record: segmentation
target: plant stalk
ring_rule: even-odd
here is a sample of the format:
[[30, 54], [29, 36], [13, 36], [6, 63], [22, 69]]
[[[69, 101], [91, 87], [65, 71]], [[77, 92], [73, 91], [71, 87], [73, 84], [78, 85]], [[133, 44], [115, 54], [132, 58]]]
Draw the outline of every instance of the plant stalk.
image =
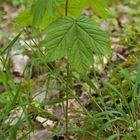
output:
[[68, 63], [67, 68], [67, 75], [66, 88], [66, 139], [68, 140], [69, 139], [68, 136], [68, 110], [69, 96], [69, 89], [70, 75], [70, 68]]
[[[69, 140], [68, 131], [68, 110], [69, 96], [69, 90], [70, 76], [70, 67], [68, 61], [67, 64], [67, 75], [66, 88], [66, 113], [65, 111], [66, 115], [66, 139]], [[68, 0], [66, 0], [65, 14], [66, 17], [68, 14]]]
[[66, 4], [65, 11], [65, 16], [68, 16], [68, 0], [66, 0]]

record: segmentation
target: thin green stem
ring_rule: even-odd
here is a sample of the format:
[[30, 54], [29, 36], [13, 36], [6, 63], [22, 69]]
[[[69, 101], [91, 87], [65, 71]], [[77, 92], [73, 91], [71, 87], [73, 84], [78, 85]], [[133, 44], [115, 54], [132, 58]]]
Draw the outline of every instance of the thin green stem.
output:
[[67, 75], [66, 88], [66, 113], [65, 111], [66, 115], [66, 139], [68, 140], [68, 108], [69, 94], [69, 88], [70, 74], [70, 68], [68, 63], [67, 68]]
[[66, 4], [65, 11], [65, 16], [69, 15], [68, 14], [68, 0], [66, 0]]
[[[68, 134], [68, 109], [69, 97], [69, 93], [70, 89], [69, 91], [70, 76], [70, 67], [68, 62], [67, 64], [67, 75], [66, 88], [66, 113], [65, 111], [66, 115], [66, 139], [68, 140], [69, 139]], [[68, 0], [66, 0], [65, 14], [66, 17], [68, 14]]]

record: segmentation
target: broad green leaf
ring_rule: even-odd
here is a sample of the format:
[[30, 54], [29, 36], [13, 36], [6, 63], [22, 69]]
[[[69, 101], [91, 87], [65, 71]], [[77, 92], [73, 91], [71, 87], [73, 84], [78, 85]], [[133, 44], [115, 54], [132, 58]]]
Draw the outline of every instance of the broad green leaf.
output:
[[34, 2], [31, 8], [28, 8], [26, 9], [18, 15], [16, 19], [17, 24], [19, 24], [19, 25], [27, 27], [30, 26], [43, 29], [48, 26], [48, 24], [55, 20], [57, 16], [58, 17], [61, 16], [61, 13], [58, 12], [57, 9], [61, 1], [62, 0], [37, 0], [36, 2], [35, 0], [35, 4]]
[[82, 0], [81, 3], [81, 4], [83, 7], [88, 6], [92, 7], [93, 10], [100, 16], [105, 19], [108, 18], [109, 12], [108, 14], [107, 7], [107, 1], [105, 0]]
[[66, 54], [67, 50], [68, 35], [67, 35], [73, 24], [73, 19], [68, 17], [64, 17], [66, 18], [62, 18], [58, 19], [49, 25], [47, 29], [47, 36], [45, 45], [46, 49], [46, 57], [47, 61], [54, 61], [54, 60], [62, 58]]
[[81, 73], [85, 73], [92, 65], [93, 61], [93, 52], [100, 55], [105, 55], [109, 53], [110, 52], [110, 48], [109, 41], [107, 34], [103, 31], [100, 28], [96, 22], [92, 19], [91, 19], [87, 17], [81, 16], [76, 19], [69, 17], [60, 18], [53, 22], [47, 29], [47, 33], [46, 44], [45, 43], [46, 49], [46, 57], [47, 61], [55, 61], [53, 60], [59, 59], [65, 56], [66, 55], [68, 56], [68, 60], [72, 68], [77, 71]]
[[47, 16], [51, 16], [55, 15], [56, 11], [56, 7], [59, 5], [61, 0], [38, 0], [32, 5], [31, 12], [33, 15], [33, 25], [38, 24], [40, 23], [46, 13], [49, 15]]
[[16, 23], [21, 26], [26, 27], [32, 26], [33, 27], [41, 29], [45, 29], [50, 23], [57, 19], [57, 16], [48, 16], [47, 12], [43, 17], [41, 21], [37, 24], [33, 24], [33, 14], [30, 13], [29, 9], [28, 9], [24, 11], [19, 14], [16, 19]]

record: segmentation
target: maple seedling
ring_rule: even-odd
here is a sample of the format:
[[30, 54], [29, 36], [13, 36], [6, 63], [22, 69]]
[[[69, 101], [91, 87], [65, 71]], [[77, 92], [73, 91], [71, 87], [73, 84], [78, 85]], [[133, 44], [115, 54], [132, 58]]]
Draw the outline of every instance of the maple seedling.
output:
[[[67, 76], [66, 95], [67, 99], [66, 108], [66, 136], [68, 140], [68, 104], [69, 84], [72, 70], [85, 75], [87, 71], [88, 71], [93, 64], [93, 52], [97, 55], [107, 55], [110, 53], [110, 49], [109, 38], [106, 32], [102, 31], [97, 23], [91, 18], [85, 16], [81, 16], [80, 12], [81, 13], [84, 7], [89, 6], [101, 17], [106, 19], [108, 16], [106, 9], [107, 3], [103, 0], [46, 0], [36, 0], [33, 4], [30, 10], [28, 9], [26, 10], [17, 17], [17, 23], [23, 26], [27, 26], [32, 25], [32, 27], [45, 30], [46, 36], [44, 43], [45, 49], [45, 53], [46, 61], [49, 62], [55, 61], [62, 58], [66, 55], [67, 61]], [[28, 17], [27, 16], [31, 18], [23, 21], [22, 19]]]

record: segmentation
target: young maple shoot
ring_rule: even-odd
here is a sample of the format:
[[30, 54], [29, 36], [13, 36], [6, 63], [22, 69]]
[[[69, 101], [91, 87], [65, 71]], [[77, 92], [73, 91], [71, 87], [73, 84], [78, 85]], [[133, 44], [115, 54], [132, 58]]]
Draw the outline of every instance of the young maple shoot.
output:
[[[30, 24], [34, 28], [41, 29], [45, 30], [46, 36], [44, 41], [45, 51], [45, 58], [47, 62], [51, 62], [62, 58], [66, 56], [67, 58], [67, 70], [66, 93], [66, 107], [65, 111], [66, 123], [66, 138], [69, 139], [68, 136], [68, 104], [70, 89], [69, 91], [70, 85], [71, 71], [75, 71], [81, 74], [81, 75], [85, 75], [88, 70], [92, 67], [93, 63], [93, 53], [100, 56], [107, 55], [110, 53], [110, 49], [109, 38], [106, 32], [102, 31], [97, 23], [91, 18], [85, 16], [81, 16], [82, 11], [85, 7], [89, 6], [101, 17], [105, 19], [108, 17], [107, 6], [105, 0], [36, 0], [29, 9], [28, 8], [17, 17], [17, 23], [27, 28]], [[29, 18], [26, 17], [31, 17]]]
[[[76, 71], [79, 73], [85, 73], [92, 66], [93, 62], [93, 53], [101, 55], [107, 55], [110, 53], [110, 49], [109, 38], [106, 32], [102, 31], [97, 23], [92, 19], [88, 17], [84, 16], [79, 16], [85, 6], [89, 6], [100, 16], [104, 18], [108, 17], [107, 7], [107, 3], [103, 0], [69, 0], [67, 10], [69, 16], [65, 16], [66, 0], [36, 0], [32, 5], [30, 10], [28, 9], [26, 10], [17, 17], [17, 22], [22, 25], [27, 26], [32, 25], [32, 27], [43, 29], [44, 27], [46, 31], [46, 37], [44, 47], [45, 45], [46, 58], [47, 62], [56, 61], [54, 60], [60, 59], [65, 56], [67, 56], [71, 69]], [[29, 14], [31, 18], [28, 20], [21, 20]]]
[[[67, 12], [68, 10], [68, 16], [64, 16], [58, 18], [50, 24], [49, 25], [46, 30], [47, 34], [46, 41], [45, 39], [46, 55], [46, 59], [48, 62], [58, 60], [56, 59], [61, 59], [62, 57], [67, 56], [71, 69], [76, 71], [79, 73], [86, 73], [87, 70], [92, 66], [93, 62], [93, 52], [96, 54], [103, 55], [107, 55], [110, 53], [110, 49], [109, 38], [106, 32], [102, 31], [99, 26], [94, 20], [90, 18], [85, 16], [81, 16], [74, 18], [74, 12], [77, 9], [81, 11], [81, 7], [83, 8], [84, 6], [91, 5], [94, 10], [100, 15], [105, 17], [106, 18], [107, 17], [106, 4], [104, 1], [100, 0], [85, 0], [81, 1], [81, 5], [79, 0], [75, 1], [69, 0], [68, 7]], [[65, 6], [63, 6], [65, 1], [62, 0], [60, 3], [60, 9]], [[77, 7], [73, 9], [72, 5]], [[76, 5], [79, 4], [79, 6]]]

